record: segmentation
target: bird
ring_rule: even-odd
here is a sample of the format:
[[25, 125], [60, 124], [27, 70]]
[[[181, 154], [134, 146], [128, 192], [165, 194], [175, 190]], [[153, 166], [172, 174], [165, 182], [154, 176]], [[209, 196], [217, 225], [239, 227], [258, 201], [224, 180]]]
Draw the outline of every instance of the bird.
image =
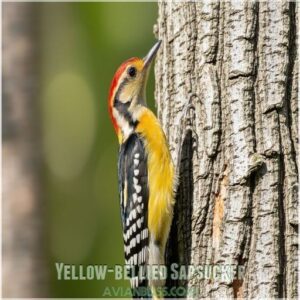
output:
[[161, 298], [158, 290], [164, 286], [165, 278], [161, 276], [149, 276], [149, 269], [154, 266], [165, 266], [165, 251], [172, 221], [175, 201], [174, 189], [175, 183], [175, 175], [174, 166], [166, 137], [159, 121], [153, 112], [147, 107], [146, 96], [146, 87], [151, 65], [163, 41], [157, 41], [144, 58], [133, 57], [122, 63], [115, 73], [110, 87], [108, 103], [110, 117], [119, 142], [118, 171], [118, 181], [120, 200], [121, 220], [123, 233], [125, 264], [128, 268], [131, 288], [133, 298], [144, 298], [145, 289], [153, 298]]

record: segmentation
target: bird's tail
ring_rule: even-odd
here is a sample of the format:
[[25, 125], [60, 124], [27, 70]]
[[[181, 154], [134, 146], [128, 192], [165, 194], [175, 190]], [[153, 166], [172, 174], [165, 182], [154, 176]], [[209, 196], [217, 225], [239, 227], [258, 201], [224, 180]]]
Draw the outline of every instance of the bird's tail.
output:
[[160, 299], [164, 298], [162, 293], [164, 285], [165, 285], [165, 279], [166, 272], [163, 271], [165, 271], [164, 258], [163, 253], [164, 255], [165, 249], [161, 249], [161, 247], [165, 247], [164, 245], [160, 245], [156, 243], [153, 239], [150, 240], [149, 249], [149, 263], [148, 261], [150, 275], [149, 273], [148, 275], [149, 279], [149, 285], [153, 299]]
[[134, 268], [133, 272], [129, 272], [131, 288], [133, 298], [145, 299], [147, 298], [160, 299], [164, 298], [162, 294], [163, 288], [165, 284], [165, 275], [163, 271], [165, 267], [164, 264], [164, 258], [161, 254], [165, 252], [160, 250], [160, 245], [151, 240], [149, 244], [147, 256], [147, 264], [143, 265], [135, 266], [131, 266], [131, 268]]
[[141, 266], [134, 265], [136, 266], [131, 266], [131, 270], [133, 270], [132, 275], [128, 275], [130, 276], [130, 280], [131, 288], [132, 298], [142, 299], [151, 298], [151, 291], [149, 287], [149, 282], [147, 276], [147, 270], [146, 265], [139, 265]]

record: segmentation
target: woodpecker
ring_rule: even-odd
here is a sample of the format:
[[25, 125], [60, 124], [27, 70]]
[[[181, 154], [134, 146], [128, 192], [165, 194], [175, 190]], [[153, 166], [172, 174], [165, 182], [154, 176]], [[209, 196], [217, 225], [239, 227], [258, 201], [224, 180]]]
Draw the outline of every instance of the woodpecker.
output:
[[173, 163], [165, 135], [156, 116], [146, 105], [146, 85], [151, 64], [162, 42], [158, 41], [143, 59], [135, 57], [127, 60], [117, 69], [111, 84], [109, 96], [109, 113], [118, 138], [119, 147], [118, 171], [121, 217], [123, 232], [125, 262], [131, 272], [129, 274], [133, 297], [140, 298], [139, 287], [148, 288], [154, 298], [158, 298], [157, 290], [164, 285], [164, 281], [154, 276], [148, 277], [146, 271], [153, 266], [164, 266], [165, 249], [173, 216], [175, 175]]

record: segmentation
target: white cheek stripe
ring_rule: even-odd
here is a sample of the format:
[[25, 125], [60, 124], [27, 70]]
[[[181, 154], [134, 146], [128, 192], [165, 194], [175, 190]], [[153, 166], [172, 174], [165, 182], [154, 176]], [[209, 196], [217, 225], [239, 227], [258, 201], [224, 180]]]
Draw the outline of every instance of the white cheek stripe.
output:
[[130, 126], [128, 121], [114, 108], [113, 109], [113, 115], [116, 120], [119, 127], [121, 129], [124, 136], [126, 138], [133, 132], [134, 128], [131, 126]]

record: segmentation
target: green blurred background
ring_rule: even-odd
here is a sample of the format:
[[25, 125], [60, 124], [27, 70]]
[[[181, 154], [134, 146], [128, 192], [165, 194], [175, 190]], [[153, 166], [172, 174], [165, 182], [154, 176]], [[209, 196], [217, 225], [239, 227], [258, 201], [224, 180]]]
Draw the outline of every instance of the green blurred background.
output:
[[[129, 287], [129, 282], [115, 280], [113, 274], [103, 281], [58, 281], [54, 262], [79, 265], [98, 264], [107, 264], [111, 267], [117, 264], [124, 264], [122, 236], [121, 229], [117, 180], [117, 165], [118, 143], [108, 115], [107, 100], [110, 82], [118, 66], [125, 60], [133, 56], [144, 56], [154, 43], [153, 27], [157, 16], [157, 3], [41, 3], [39, 7], [40, 36], [41, 112], [45, 179], [44, 183], [46, 199], [48, 246], [51, 277], [51, 297], [101, 297], [106, 286]], [[152, 69], [147, 92], [149, 106], [154, 109], [154, 82]]]

